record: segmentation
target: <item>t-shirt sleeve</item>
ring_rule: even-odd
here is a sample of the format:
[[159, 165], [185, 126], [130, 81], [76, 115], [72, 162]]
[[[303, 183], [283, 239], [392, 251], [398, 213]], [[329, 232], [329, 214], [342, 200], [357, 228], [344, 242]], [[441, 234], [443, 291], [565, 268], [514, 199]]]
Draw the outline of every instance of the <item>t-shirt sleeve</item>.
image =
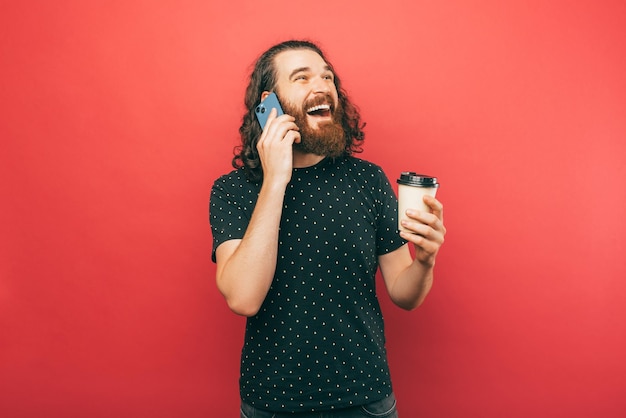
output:
[[249, 215], [241, 203], [246, 197], [242, 192], [242, 186], [236, 186], [234, 179], [224, 176], [215, 181], [211, 191], [209, 207], [209, 219], [213, 238], [212, 253], [212, 262], [216, 261], [215, 254], [217, 247], [221, 244], [229, 240], [236, 239], [242, 239], [249, 223]]
[[407, 241], [400, 237], [398, 231], [398, 211], [397, 198], [387, 177], [379, 167], [378, 184], [378, 212], [377, 245], [377, 254], [382, 255], [393, 251], [404, 245]]

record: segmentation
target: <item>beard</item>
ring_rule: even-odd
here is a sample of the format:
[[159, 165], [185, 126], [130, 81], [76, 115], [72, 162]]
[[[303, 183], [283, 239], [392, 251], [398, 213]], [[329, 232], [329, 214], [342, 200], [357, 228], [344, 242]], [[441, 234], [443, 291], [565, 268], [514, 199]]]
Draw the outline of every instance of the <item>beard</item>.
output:
[[[283, 103], [283, 111], [295, 118], [295, 123], [299, 128], [301, 139], [300, 143], [293, 143], [294, 150], [307, 154], [312, 154], [334, 158], [338, 157], [344, 154], [346, 150], [346, 136], [341, 122], [343, 117], [343, 109], [340, 103], [336, 107], [332, 98], [330, 95], [323, 95], [307, 101], [300, 107], [288, 102]], [[306, 109], [321, 104], [330, 104], [330, 111], [332, 116], [332, 120], [318, 123], [316, 128], [312, 127], [308, 122]]]

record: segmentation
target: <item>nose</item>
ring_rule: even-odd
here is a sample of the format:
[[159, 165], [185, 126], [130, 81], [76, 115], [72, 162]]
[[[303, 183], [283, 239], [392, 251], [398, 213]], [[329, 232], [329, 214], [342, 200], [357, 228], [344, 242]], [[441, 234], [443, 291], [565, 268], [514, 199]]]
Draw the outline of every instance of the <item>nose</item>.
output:
[[313, 82], [313, 91], [316, 93], [328, 93], [332, 87], [330, 85], [333, 81], [322, 77], [316, 77]]

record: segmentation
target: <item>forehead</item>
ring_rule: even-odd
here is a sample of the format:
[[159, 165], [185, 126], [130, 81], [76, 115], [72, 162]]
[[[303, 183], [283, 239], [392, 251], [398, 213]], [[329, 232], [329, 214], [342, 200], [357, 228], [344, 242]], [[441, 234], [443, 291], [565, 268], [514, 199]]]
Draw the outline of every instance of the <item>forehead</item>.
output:
[[288, 77], [293, 72], [299, 70], [307, 69], [320, 72], [327, 70], [329, 66], [317, 52], [307, 49], [297, 49], [284, 51], [275, 56], [274, 62], [278, 78], [283, 78]]

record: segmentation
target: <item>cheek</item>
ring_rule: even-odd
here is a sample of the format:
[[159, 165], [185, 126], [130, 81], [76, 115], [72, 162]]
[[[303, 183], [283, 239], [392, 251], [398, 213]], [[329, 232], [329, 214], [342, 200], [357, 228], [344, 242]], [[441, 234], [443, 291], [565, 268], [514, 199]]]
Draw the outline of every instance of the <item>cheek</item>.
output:
[[292, 96], [292, 100], [294, 104], [296, 104], [300, 109], [309, 97], [308, 92], [300, 91], [295, 91]]
[[289, 87], [281, 89], [281, 91], [285, 98], [286, 98], [292, 102], [295, 103], [302, 100], [307, 94], [306, 90], [297, 85], [290, 85]]
[[333, 87], [331, 91], [331, 95], [335, 103], [336, 106], [339, 102], [338, 93], [336, 89], [333, 84]]

